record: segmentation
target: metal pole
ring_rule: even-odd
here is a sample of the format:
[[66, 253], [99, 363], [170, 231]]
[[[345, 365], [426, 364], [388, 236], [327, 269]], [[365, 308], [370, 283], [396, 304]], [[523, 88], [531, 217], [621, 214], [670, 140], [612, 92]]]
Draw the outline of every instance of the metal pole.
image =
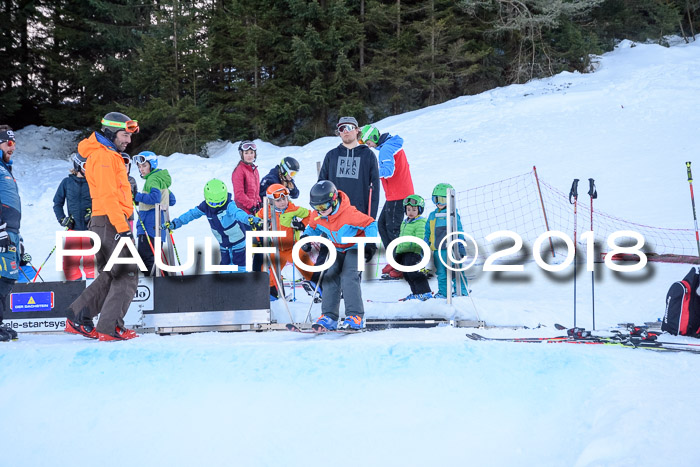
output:
[[[536, 166], [533, 166], [533, 170], [536, 181], [539, 196], [544, 217], [545, 225], [548, 232], [550, 229], [548, 224], [548, 220], [544, 204], [540, 186], [538, 175], [536, 170]], [[553, 257], [555, 257], [555, 251], [553, 246], [553, 242], [551, 236], [549, 238], [550, 247]]]
[[[597, 199], [597, 190], [595, 186], [595, 182], [593, 178], [589, 178], [589, 192], [588, 192], [590, 199], [590, 211], [591, 213], [590, 218], [591, 232], [593, 232], [593, 199]], [[592, 296], [592, 327], [595, 331], [595, 286], [594, 288], [595, 280], [595, 271], [592, 271], [591, 274]], [[593, 262], [594, 268], [595, 270], [595, 262]]]
[[578, 193], [577, 191], [579, 179], [574, 179], [570, 192], [569, 197], [569, 202], [574, 205], [574, 321], [574, 327], [576, 327], [576, 298], [577, 294], [576, 287], [577, 263], [576, 255], [577, 249], [577, 203]]
[[[445, 213], [446, 217], [446, 236], [445, 245], [447, 245], [451, 239], [451, 234], [453, 230], [451, 219], [452, 205], [454, 201], [453, 196], [454, 190], [447, 190], [446, 195], [446, 209]], [[447, 253], [447, 249], [445, 249], [446, 270], [447, 278], [446, 290], [447, 294], [446, 301], [448, 305], [452, 305], [452, 273], [451, 266], [452, 264]], [[438, 255], [440, 255], [440, 251], [438, 249]]]
[[690, 188], [692, 208], [695, 226], [696, 241], [699, 255], [700, 257], [700, 239], [698, 231], [698, 224], [697, 220], [695, 204], [694, 199], [694, 195], [692, 182], [691, 163], [690, 161], [686, 162], [688, 180]]

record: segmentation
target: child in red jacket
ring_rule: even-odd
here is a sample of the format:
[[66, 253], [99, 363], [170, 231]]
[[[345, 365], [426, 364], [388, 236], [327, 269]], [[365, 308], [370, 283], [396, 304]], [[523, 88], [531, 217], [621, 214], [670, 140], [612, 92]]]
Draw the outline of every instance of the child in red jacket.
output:
[[255, 163], [257, 156], [257, 149], [255, 143], [251, 141], [242, 141], [239, 146], [239, 153], [241, 160], [232, 173], [232, 181], [234, 193], [234, 200], [237, 206], [248, 214], [254, 214], [261, 206], [261, 200], [259, 195], [260, 179], [258, 169]]

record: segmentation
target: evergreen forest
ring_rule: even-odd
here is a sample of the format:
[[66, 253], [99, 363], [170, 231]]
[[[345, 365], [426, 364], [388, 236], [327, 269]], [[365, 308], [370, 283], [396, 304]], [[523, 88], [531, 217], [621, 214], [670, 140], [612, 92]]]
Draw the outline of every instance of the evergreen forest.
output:
[[204, 154], [204, 143], [218, 139], [262, 139], [279, 145], [300, 144], [331, 134], [340, 115], [354, 115], [361, 124], [497, 87], [552, 75], [564, 71], [589, 72], [596, 64], [590, 57], [611, 50], [619, 40], [649, 41], [665, 45], [666, 37], [674, 34], [692, 42], [700, 24], [700, 0], [122, 0], [0, 0], [0, 122], [19, 128], [31, 124], [86, 131], [94, 130], [103, 114], [116, 109], [139, 121], [142, 128], [129, 150], [149, 149], [162, 154], [180, 152]]

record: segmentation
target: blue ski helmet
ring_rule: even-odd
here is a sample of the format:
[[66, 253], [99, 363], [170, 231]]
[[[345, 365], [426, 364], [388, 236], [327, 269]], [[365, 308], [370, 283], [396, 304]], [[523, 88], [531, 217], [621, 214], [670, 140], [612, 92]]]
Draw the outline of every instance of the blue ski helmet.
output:
[[150, 165], [151, 171], [157, 170], [158, 164], [157, 155], [151, 151], [141, 151], [139, 154], [133, 157], [133, 161], [138, 164], [142, 164], [148, 161]]

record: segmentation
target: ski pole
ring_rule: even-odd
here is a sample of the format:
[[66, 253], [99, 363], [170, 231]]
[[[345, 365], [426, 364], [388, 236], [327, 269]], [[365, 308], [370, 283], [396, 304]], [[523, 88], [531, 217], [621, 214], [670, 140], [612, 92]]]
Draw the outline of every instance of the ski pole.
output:
[[[40, 267], [37, 272], [35, 268], [36, 274], [34, 278], [31, 282], [34, 283], [39, 275], [39, 273], [43, 267], [52, 255], [53, 253], [56, 249], [57, 245], [55, 245], [45, 260], [40, 266]], [[64, 228], [64, 232], [65, 231], [69, 230], [67, 226]], [[43, 279], [42, 277], [42, 281], [43, 283]]]
[[286, 310], [289, 315], [291, 324], [296, 325], [295, 321], [292, 315], [289, 307], [287, 301], [286, 297], [284, 294], [284, 290], [281, 283], [280, 277], [278, 276], [270, 255], [271, 254], [267, 254], [267, 258], [269, 263], [269, 267], [272, 273], [275, 282], [277, 286], [278, 293], [281, 297], [284, 302]]
[[690, 188], [691, 200], [692, 207], [695, 226], [696, 241], [699, 255], [700, 257], [700, 237], [698, 231], [698, 224], [697, 220], [695, 204], [694, 199], [694, 195], [692, 182], [691, 163], [690, 161], [686, 162], [688, 180]]
[[22, 268], [20, 265], [19, 270], [24, 276], [27, 280], [27, 283], [30, 283], [31, 281], [31, 280], [26, 273]]
[[312, 295], [312, 300], [304, 322], [305, 323], [311, 320], [311, 311], [313, 306], [315, 302], [316, 293], [317, 293], [319, 285], [320, 285], [324, 274], [326, 270], [323, 270], [319, 276], [318, 283], [317, 281], [316, 286]]
[[[135, 209], [136, 214], [140, 224], [144, 232], [144, 234], [146, 238], [150, 248], [155, 258], [155, 252], [154, 247], [150, 239], [150, 237], [140, 216], [138, 209]], [[160, 257], [164, 260], [165, 264], [167, 264], [167, 260], [166, 260], [162, 251], [161, 249], [162, 256]], [[132, 200], [132, 205], [136, 208], [135, 202], [136, 201]], [[161, 269], [161, 276], [164, 276], [164, 273]]]
[[[181, 262], [179, 256], [174, 240], [174, 236], [173, 235], [172, 230], [168, 229], [172, 245], [173, 245], [173, 249], [175, 253], [177, 261], [179, 266], [181, 266]], [[182, 276], [184, 276], [184, 272], [180, 271]]]
[[[593, 232], [594, 225], [593, 224], [593, 200], [597, 198], [597, 190], [595, 186], [595, 182], [593, 178], [589, 178], [589, 189], [588, 194], [590, 198], [590, 218], [591, 232]], [[592, 298], [592, 329], [595, 330], [595, 290], [594, 286], [595, 282], [595, 277], [594, 275], [595, 271], [591, 271]]]
[[576, 256], [577, 248], [576, 244], [577, 240], [577, 211], [578, 185], [579, 179], [574, 179], [571, 188], [569, 196], [569, 201], [574, 207], [574, 308], [573, 306], [574, 314], [574, 327], [576, 327], [576, 301], [577, 291], [576, 286], [577, 264]]
[[32, 268], [35, 272], [36, 273], [35, 280], [37, 276], [38, 277], [40, 278], [42, 282], [45, 282], [43, 278], [40, 276], [39, 271], [35, 268], [31, 262], [28, 262], [28, 263]]

